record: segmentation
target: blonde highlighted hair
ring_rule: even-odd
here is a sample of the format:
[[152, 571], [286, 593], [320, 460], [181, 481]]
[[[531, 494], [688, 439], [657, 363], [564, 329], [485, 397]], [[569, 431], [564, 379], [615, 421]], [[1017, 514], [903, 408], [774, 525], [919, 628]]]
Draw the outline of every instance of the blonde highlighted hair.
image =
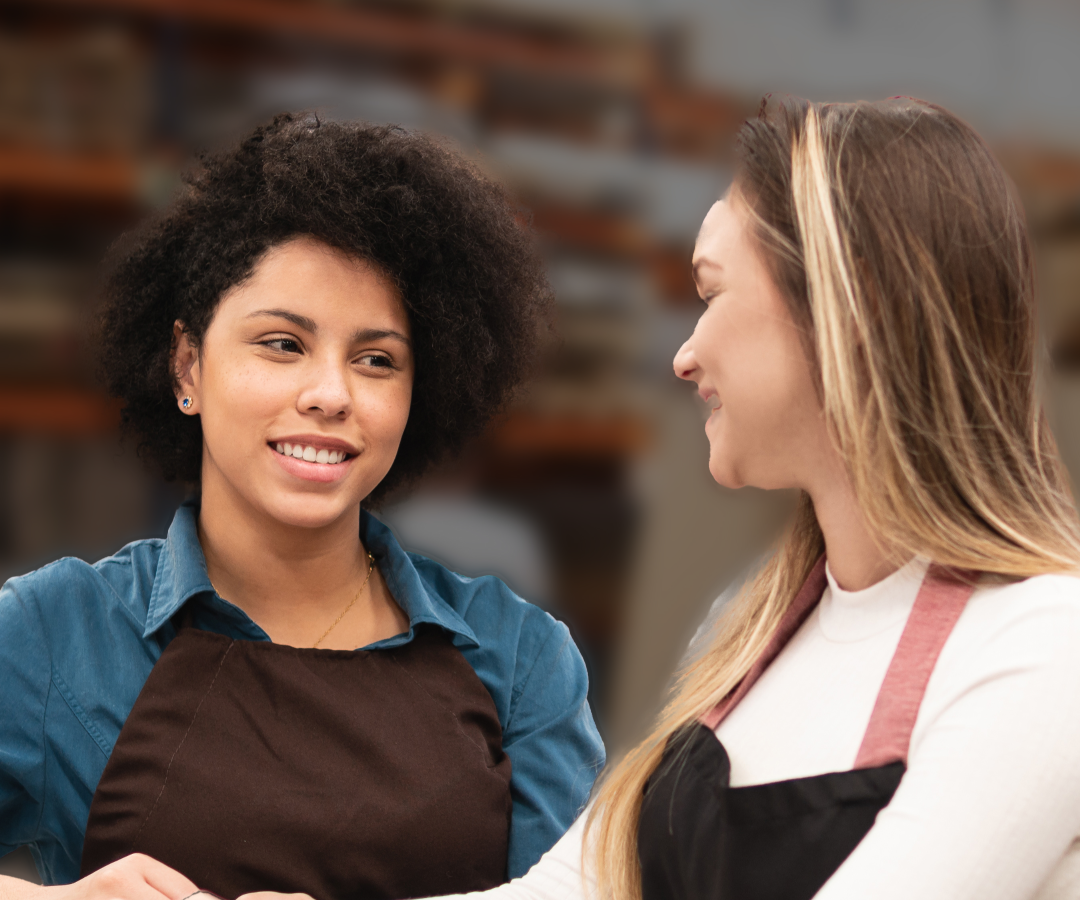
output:
[[[1031, 255], [1024, 219], [1009, 180], [980, 137], [965, 123], [938, 106], [906, 98], [874, 103], [815, 104], [789, 99], [745, 124], [739, 136], [740, 164], [730, 196], [746, 206], [757, 246], [803, 332], [830, 434], [846, 462], [862, 509], [871, 526], [902, 559], [918, 553], [937, 562], [1007, 579], [1080, 569], [1080, 524], [1040, 399], [1040, 364]], [[769, 562], [730, 604], [705, 651], [683, 672], [650, 734], [603, 777], [587, 821], [585, 866], [597, 879], [601, 897], [628, 900], [642, 897], [637, 834], [643, 791], [673, 734], [701, 717], [734, 689], [763, 650], [825, 545], [810, 499], [804, 495], [789, 529]]]

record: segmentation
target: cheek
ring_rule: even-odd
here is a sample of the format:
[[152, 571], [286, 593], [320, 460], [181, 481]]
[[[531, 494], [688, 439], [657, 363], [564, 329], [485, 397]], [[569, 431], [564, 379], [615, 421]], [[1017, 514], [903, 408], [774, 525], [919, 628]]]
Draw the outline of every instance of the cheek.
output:
[[403, 380], [399, 382], [360, 384], [354, 390], [356, 416], [368, 438], [376, 438], [390, 449], [396, 449], [409, 417], [411, 401], [411, 380], [407, 383]]
[[717, 335], [710, 348], [710, 366], [717, 372], [716, 385], [723, 407], [719, 423], [726, 441], [734, 440], [742, 449], [770, 457], [781, 451], [817, 414], [817, 399], [802, 347], [793, 329], [766, 317], [760, 317], [755, 322], [741, 323], [752, 327], [733, 328]]
[[249, 364], [223, 365], [208, 373], [204, 391], [207, 395], [207, 408], [211, 411], [218, 410], [234, 423], [250, 419], [263, 419], [268, 415], [272, 415], [295, 402], [295, 379], [285, 367], [262, 367], [253, 362]]

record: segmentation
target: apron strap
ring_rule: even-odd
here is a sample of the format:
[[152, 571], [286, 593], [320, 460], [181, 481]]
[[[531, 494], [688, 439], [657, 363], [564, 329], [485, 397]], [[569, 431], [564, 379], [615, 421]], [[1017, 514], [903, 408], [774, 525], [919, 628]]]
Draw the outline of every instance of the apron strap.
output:
[[895, 761], [907, 762], [910, 740], [928, 683], [939, 656], [975, 587], [977, 573], [932, 564], [926, 574], [881, 687], [855, 763], [855, 769], [878, 767]]
[[[867, 730], [857, 756], [855, 768], [870, 768], [896, 761], [906, 762], [910, 740], [925, 691], [940, 653], [974, 590], [978, 573], [948, 568], [935, 563], [930, 566], [923, 581], [878, 695]], [[820, 600], [826, 586], [825, 559], [821, 556], [781, 620], [779, 627], [762, 654], [755, 662], [737, 687], [698, 721], [714, 731], [742, 699], [807, 618]]]
[[699, 720], [711, 730], [715, 729], [737, 705], [808, 617], [822, 597], [827, 581], [825, 572], [826, 559], [823, 554], [812, 568], [806, 580], [782, 618], [779, 626], [762, 654], [754, 663], [737, 687]]

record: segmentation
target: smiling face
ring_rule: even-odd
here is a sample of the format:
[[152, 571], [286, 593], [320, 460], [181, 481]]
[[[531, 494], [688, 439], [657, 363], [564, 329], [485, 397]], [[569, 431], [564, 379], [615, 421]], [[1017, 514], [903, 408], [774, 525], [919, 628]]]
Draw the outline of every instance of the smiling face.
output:
[[[256, 266], [250, 278], [224, 295], [196, 353], [180, 333], [176, 358], [180, 384], [178, 400], [184, 413], [200, 415], [203, 435], [202, 491], [205, 504], [213, 497], [285, 525], [318, 528], [355, 516], [358, 505], [382, 479], [393, 463], [409, 413], [414, 369], [407, 315], [396, 289], [376, 269], [310, 238], [300, 236], [271, 250]], [[183, 409], [183, 397], [192, 397], [190, 407]]]
[[703, 222], [693, 258], [696, 285], [707, 306], [694, 331], [673, 360], [677, 376], [697, 382], [700, 396], [712, 410], [705, 427], [710, 443], [710, 471], [717, 482], [727, 487], [752, 486], [769, 489], [796, 487], [808, 489], [825, 462], [834, 458], [799, 330], [793, 321], [784, 298], [769, 273], [749, 233], [748, 213], [739, 198], [716, 202]]

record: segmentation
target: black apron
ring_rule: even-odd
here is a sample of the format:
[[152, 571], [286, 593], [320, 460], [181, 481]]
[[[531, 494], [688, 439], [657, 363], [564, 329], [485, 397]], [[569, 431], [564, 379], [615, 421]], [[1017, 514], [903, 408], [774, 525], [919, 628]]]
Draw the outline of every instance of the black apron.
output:
[[783, 620], [777, 634], [738, 688], [706, 717], [673, 737], [645, 789], [638, 834], [644, 900], [811, 900], [871, 829], [878, 812], [889, 804], [905, 772], [909, 742], [926, 686], [940, 652], [973, 591], [973, 575], [931, 566], [923, 582], [882, 685], [853, 770], [753, 786], [729, 787], [730, 759], [713, 730], [738, 703], [816, 606], [826, 585], [824, 557], [816, 565]]
[[509, 758], [503, 753], [501, 724], [487, 688], [441, 628], [425, 627], [409, 644], [376, 652], [302, 649], [266, 642], [239, 640], [182, 626], [152, 671], [124, 725], [93, 797], [82, 856], [82, 876], [132, 852], [145, 853], [181, 872], [199, 887], [227, 898], [258, 890], [307, 893], [320, 900], [417, 897], [485, 889], [505, 882], [511, 808]]

